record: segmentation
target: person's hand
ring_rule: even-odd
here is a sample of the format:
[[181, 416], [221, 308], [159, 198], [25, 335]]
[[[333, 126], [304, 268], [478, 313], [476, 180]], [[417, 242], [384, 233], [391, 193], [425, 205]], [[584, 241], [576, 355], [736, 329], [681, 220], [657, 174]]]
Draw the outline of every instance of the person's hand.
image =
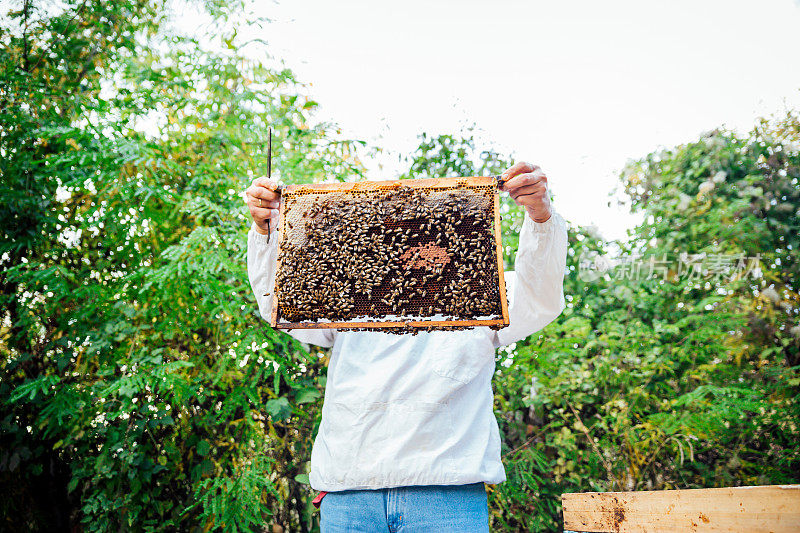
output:
[[500, 190], [507, 191], [517, 204], [525, 208], [531, 219], [537, 222], [546, 222], [552, 214], [547, 177], [539, 166], [523, 162], [517, 162], [503, 173], [501, 177], [505, 182]]
[[249, 188], [246, 190], [243, 198], [248, 207], [258, 232], [265, 235], [269, 234], [269, 230], [276, 228], [278, 222], [279, 212], [279, 203], [280, 193], [276, 191], [278, 184], [274, 181], [265, 177], [259, 177], [254, 180]]

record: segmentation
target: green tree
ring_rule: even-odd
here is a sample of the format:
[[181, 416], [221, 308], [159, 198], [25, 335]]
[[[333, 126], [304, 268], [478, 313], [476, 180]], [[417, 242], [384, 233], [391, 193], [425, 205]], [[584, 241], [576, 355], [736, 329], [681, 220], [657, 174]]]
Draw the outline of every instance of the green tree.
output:
[[[3, 529], [44, 530], [81, 526], [81, 530], [257, 530], [272, 521], [297, 531], [313, 528], [303, 475], [318, 417], [324, 359], [267, 327], [258, 315], [245, 270], [245, 236], [249, 221], [239, 194], [253, 176], [266, 173], [266, 132], [269, 125], [275, 132], [274, 169], [287, 182], [355, 178], [363, 174], [354, 142], [335, 140], [331, 124], [311, 125], [309, 119], [317, 104], [305, 97], [291, 73], [245, 57], [234, 33], [220, 36], [221, 52], [204, 49], [195, 38], [162, 32], [161, 2], [67, 2], [59, 14], [28, 0], [9, 14], [11, 25], [3, 28], [0, 147], [4, 190], [2, 203], [0, 371], [0, 486]], [[224, 22], [228, 12], [209, 2], [210, 12]]]
[[[716, 130], [697, 141], [631, 161], [622, 176], [622, 185], [645, 222], [631, 232], [628, 242], [607, 243], [579, 227], [570, 230], [569, 272], [565, 283], [568, 305], [562, 316], [545, 330], [503, 355], [495, 384], [507, 451], [506, 465], [510, 480], [496, 489], [493, 512], [496, 528], [559, 531], [559, 496], [562, 492], [710, 487], [798, 482], [800, 469], [798, 336], [797, 259], [800, 130], [796, 113], [778, 121], [763, 121], [746, 136]], [[645, 267], [642, 278], [633, 277], [630, 263], [603, 273], [581, 271], [581, 262], [616, 248]], [[683, 252], [703, 265], [695, 276], [679, 261]], [[737, 270], [740, 258], [761, 258], [744, 262], [744, 270]], [[657, 274], [648, 280], [650, 258]], [[746, 273], [754, 265], [761, 277]]]

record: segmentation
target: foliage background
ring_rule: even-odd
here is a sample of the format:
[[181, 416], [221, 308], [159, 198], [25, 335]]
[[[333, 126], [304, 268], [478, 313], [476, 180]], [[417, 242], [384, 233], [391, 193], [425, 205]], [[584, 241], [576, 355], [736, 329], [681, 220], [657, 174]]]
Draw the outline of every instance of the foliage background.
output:
[[[258, 316], [245, 271], [247, 216], [238, 194], [254, 176], [265, 174], [265, 127], [275, 129], [275, 172], [286, 182], [363, 178], [363, 142], [342, 138], [335, 125], [313, 122], [315, 108], [289, 70], [275, 66], [260, 42], [241, 43], [231, 22], [244, 7], [210, 0], [201, 5], [219, 21], [218, 47], [165, 30], [169, 4], [146, 0], [64, 2], [63, 7], [27, 0], [16, 3], [0, 27], [0, 146], [2, 181], [0, 268], [2, 319], [0, 328], [0, 528], [5, 530], [166, 531], [311, 531], [319, 526], [306, 473], [325, 382], [326, 352], [303, 346], [266, 326]], [[643, 221], [626, 242], [605, 242], [590, 228], [570, 226], [566, 312], [543, 332], [497, 353], [496, 412], [501, 425], [508, 482], [489, 488], [493, 530], [560, 531], [559, 494], [570, 491], [658, 489], [799, 482], [800, 303], [797, 291], [800, 201], [800, 118], [792, 114], [760, 123], [746, 136], [716, 129], [692, 143], [630, 161], [619, 183]], [[437, 136], [422, 135], [404, 176], [484, 175], [501, 171], [511, 159], [486, 148], [469, 131]], [[689, 276], [674, 269], [680, 253], [757, 257], [761, 276]], [[607, 252], [672, 259], [666, 279], [630, 279], [622, 267], [589, 277], [580, 264]], [[522, 213], [505, 201], [503, 221], [507, 264], [512, 267]]]

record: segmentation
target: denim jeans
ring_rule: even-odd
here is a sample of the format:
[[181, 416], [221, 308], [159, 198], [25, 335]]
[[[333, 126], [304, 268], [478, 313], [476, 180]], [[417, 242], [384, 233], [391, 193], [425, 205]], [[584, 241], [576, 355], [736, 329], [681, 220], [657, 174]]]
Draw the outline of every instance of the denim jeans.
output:
[[436, 533], [465, 532], [475, 533], [488, 532], [488, 512], [486, 491], [483, 483], [465, 485], [441, 486], [416, 486], [371, 490], [351, 490], [327, 493], [321, 502], [321, 533], [361, 532], [404, 533], [432, 532]]

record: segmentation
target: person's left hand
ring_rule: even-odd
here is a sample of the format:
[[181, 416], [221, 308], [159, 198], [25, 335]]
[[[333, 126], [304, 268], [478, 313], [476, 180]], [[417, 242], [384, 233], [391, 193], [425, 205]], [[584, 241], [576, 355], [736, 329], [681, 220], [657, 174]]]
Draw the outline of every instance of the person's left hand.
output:
[[502, 191], [507, 191], [517, 204], [525, 208], [529, 216], [536, 222], [546, 222], [552, 214], [547, 177], [539, 166], [523, 162], [517, 162], [503, 173], [501, 177], [505, 182], [501, 188]]

